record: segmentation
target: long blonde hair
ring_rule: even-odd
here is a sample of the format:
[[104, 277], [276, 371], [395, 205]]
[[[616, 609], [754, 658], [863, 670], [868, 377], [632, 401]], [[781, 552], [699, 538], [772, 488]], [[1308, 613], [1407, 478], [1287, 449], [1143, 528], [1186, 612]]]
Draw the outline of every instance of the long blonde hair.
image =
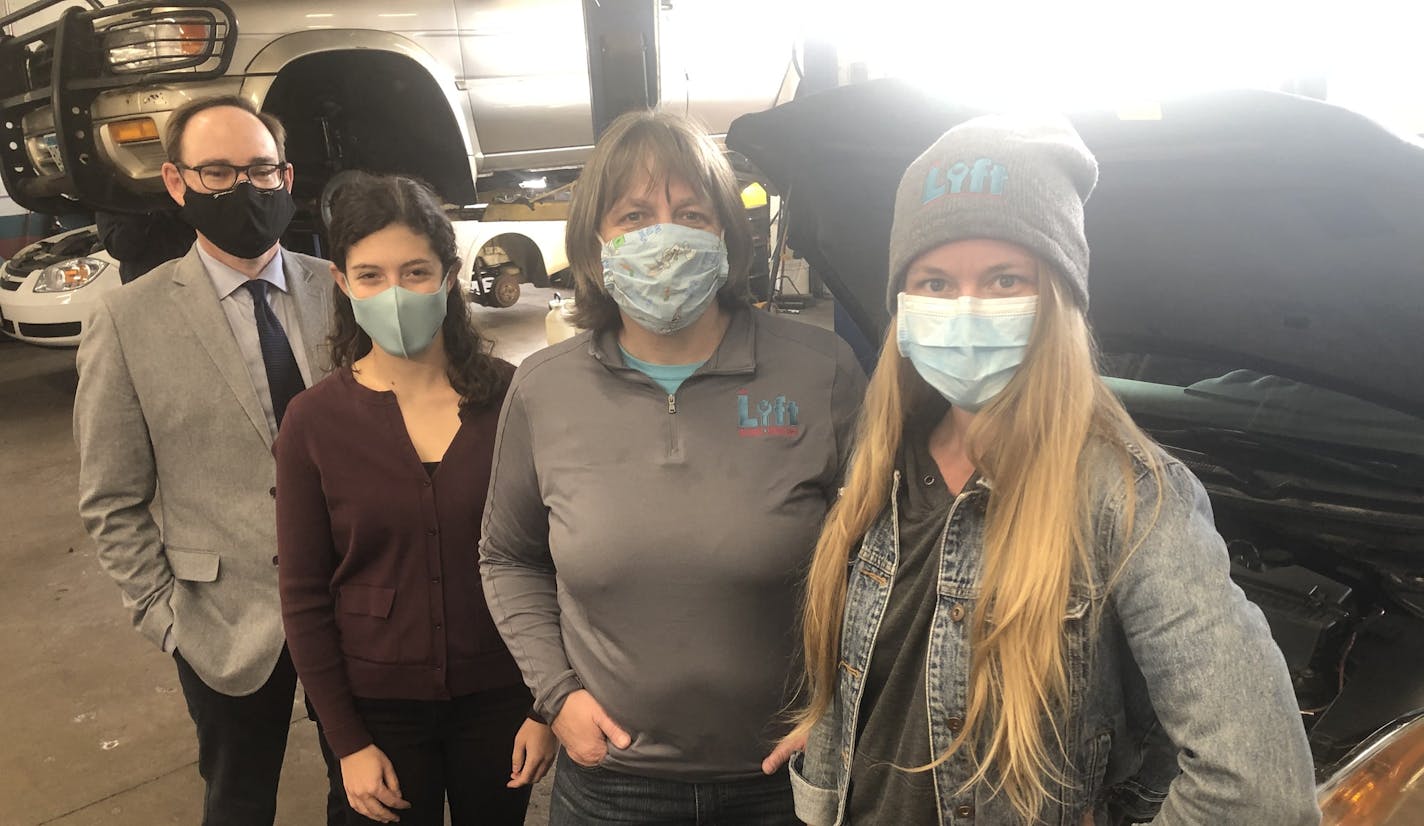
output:
[[[1057, 720], [1066, 706], [1068, 687], [1063, 645], [1065, 612], [1074, 578], [1089, 573], [1091, 496], [1083, 459], [1091, 439], [1100, 437], [1118, 450], [1125, 474], [1131, 466], [1127, 445], [1150, 443], [1097, 374], [1094, 349], [1084, 316], [1050, 268], [1040, 262], [1040, 303], [1025, 359], [1006, 389], [976, 415], [966, 435], [970, 459], [990, 485], [978, 597], [969, 628], [972, 653], [964, 727], [942, 756], [920, 770], [931, 769], [968, 745], [976, 770], [964, 788], [983, 782], [1005, 795], [1026, 822], [1033, 822], [1046, 802], [1056, 798], [1049, 788], [1066, 782], [1059, 758], [1066, 752]], [[870, 525], [886, 506], [907, 419], [932, 390], [897, 351], [893, 319], [858, 422], [857, 441], [843, 493], [828, 515], [809, 573], [803, 620], [808, 706], [797, 715], [795, 735], [807, 732], [829, 709], [835, 697], [848, 573], [847, 564]]]

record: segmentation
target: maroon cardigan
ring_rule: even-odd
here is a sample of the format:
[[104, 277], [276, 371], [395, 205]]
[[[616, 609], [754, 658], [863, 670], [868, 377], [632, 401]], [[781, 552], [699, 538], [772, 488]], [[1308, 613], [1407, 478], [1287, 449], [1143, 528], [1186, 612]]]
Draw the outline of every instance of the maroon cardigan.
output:
[[285, 414], [275, 449], [279, 577], [283, 619], [292, 659], [329, 742], [338, 757], [354, 753], [372, 742], [352, 698], [439, 700], [522, 684], [521, 674], [502, 641], [484, 602], [478, 570], [478, 545], [499, 410], [513, 367], [500, 361], [501, 387], [496, 399], [482, 408], [462, 411], [460, 427], [432, 479], [411, 444], [395, 395], [363, 387], [347, 370], [339, 370], [294, 399]]

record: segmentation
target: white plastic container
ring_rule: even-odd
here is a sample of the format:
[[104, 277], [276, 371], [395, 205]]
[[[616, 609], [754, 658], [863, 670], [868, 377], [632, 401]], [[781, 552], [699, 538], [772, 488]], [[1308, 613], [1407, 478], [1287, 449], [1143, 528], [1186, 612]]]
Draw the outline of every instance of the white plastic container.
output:
[[550, 308], [545, 320], [547, 344], [552, 345], [572, 337], [578, 333], [579, 329], [572, 324], [571, 317], [574, 310], [575, 303], [573, 298], [561, 298], [556, 292], [554, 297], [549, 303]]

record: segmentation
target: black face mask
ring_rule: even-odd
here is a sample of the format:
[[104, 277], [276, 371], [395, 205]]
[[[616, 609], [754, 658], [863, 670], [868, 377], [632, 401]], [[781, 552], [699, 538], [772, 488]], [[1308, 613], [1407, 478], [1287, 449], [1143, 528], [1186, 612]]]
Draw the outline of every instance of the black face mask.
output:
[[188, 189], [180, 213], [185, 220], [220, 249], [238, 258], [247, 259], [258, 258], [276, 242], [287, 228], [295, 211], [294, 201], [287, 189], [259, 190], [243, 180], [233, 189], [223, 193], [205, 194]]

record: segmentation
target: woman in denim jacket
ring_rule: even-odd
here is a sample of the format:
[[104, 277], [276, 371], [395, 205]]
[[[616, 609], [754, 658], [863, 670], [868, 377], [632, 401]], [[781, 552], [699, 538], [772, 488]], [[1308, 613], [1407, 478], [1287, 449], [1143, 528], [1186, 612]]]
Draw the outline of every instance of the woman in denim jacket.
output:
[[1097, 164], [1068, 122], [988, 116], [952, 128], [908, 169], [897, 192], [887, 301], [895, 318], [867, 396], [847, 483], [819, 541], [809, 580], [804, 629], [810, 698], [785, 749], [808, 739], [792, 766], [798, 816], [811, 824], [1108, 824], [1131, 823], [1266, 826], [1318, 824], [1309, 751], [1284, 662], [1261, 614], [1229, 579], [1228, 557], [1201, 484], [1138, 429], [1097, 375], [1086, 321], [1088, 256], [1082, 206], [1096, 182]]

